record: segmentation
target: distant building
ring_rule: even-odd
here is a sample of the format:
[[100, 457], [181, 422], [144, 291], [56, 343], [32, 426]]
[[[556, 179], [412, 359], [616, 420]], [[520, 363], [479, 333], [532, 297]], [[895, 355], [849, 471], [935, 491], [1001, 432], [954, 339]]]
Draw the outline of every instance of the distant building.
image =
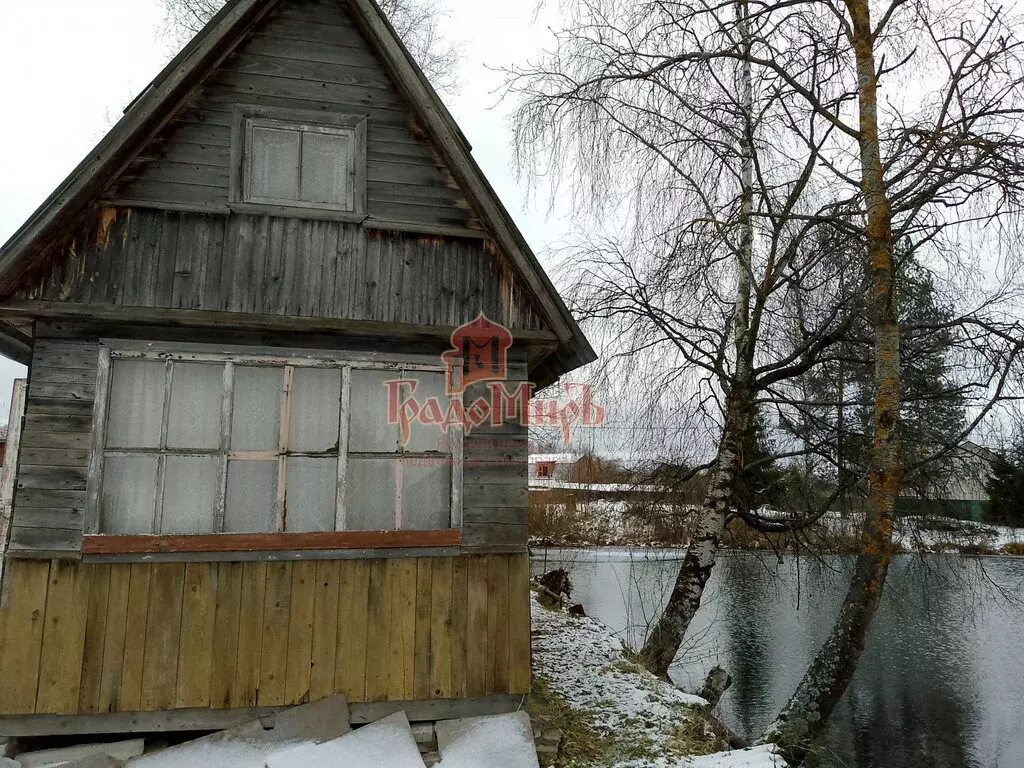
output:
[[573, 453], [546, 453], [529, 455], [529, 486], [531, 490], [540, 490], [549, 489], [571, 481], [573, 468], [580, 459], [580, 455]]
[[968, 441], [952, 451], [948, 459], [936, 465], [935, 469], [924, 469], [918, 476], [905, 478], [899, 499], [896, 505], [897, 511], [906, 514], [935, 514], [980, 522], [984, 521], [988, 507], [989, 497], [986, 487], [997, 455], [989, 449], [972, 442]]
[[0, 425], [0, 469], [4, 465], [5, 461], [7, 441], [8, 431], [8, 425]]

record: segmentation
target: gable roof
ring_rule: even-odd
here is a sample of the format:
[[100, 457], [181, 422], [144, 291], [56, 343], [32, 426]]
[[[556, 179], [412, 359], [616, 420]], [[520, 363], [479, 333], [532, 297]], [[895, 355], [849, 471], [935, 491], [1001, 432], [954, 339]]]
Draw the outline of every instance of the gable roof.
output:
[[[49, 248], [101, 192], [108, 181], [118, 175], [188, 100], [206, 76], [226, 58], [273, 8], [290, 0], [230, 0], [182, 50], [127, 108], [122, 118], [0, 250], [0, 297], [9, 297], [26, 274], [45, 261]], [[545, 361], [535, 377], [544, 383], [596, 359], [595, 353], [524, 238], [472, 156], [471, 148], [451, 115], [374, 0], [345, 0], [348, 9], [374, 49], [380, 54], [397, 85], [491, 236], [506, 254], [558, 340], [556, 351]]]

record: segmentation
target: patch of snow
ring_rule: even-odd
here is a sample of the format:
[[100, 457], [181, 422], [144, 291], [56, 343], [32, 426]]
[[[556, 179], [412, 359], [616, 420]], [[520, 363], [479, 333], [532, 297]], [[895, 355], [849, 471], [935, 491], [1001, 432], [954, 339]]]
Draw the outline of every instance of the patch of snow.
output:
[[704, 699], [684, 692], [627, 660], [623, 641], [595, 619], [571, 617], [566, 611], [544, 609], [534, 597], [532, 603], [534, 673], [545, 680], [550, 689], [574, 709], [588, 713], [595, 731], [600, 735], [648, 747], [645, 751], [660, 756], [656, 758], [626, 758], [616, 763], [614, 768], [781, 768], [786, 765], [770, 746], [697, 758], [670, 756], [669, 741], [679, 728], [698, 715], [692, 708], [708, 706]]
[[698, 757], [691, 758], [684, 764], [685, 768], [785, 768], [786, 762], [776, 754], [771, 745], [763, 745], [757, 747]]

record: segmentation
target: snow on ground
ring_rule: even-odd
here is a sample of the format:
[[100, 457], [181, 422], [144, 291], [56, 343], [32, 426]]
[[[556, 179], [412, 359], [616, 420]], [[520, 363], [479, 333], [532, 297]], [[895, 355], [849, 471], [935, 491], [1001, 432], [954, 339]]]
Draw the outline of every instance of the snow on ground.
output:
[[696, 732], [707, 741], [713, 741], [712, 733], [700, 733], [710, 727], [699, 708], [708, 704], [699, 697], [685, 693], [628, 660], [623, 642], [601, 623], [590, 618], [576, 618], [561, 610], [550, 610], [541, 606], [534, 596], [532, 604], [534, 675], [544, 681], [551, 693], [562, 698], [572, 709], [589, 715], [591, 728], [602, 738], [610, 737], [616, 744], [613, 768], [781, 768], [786, 764], [768, 748], [726, 753], [694, 759], [678, 754], [686, 741], [679, 734]]

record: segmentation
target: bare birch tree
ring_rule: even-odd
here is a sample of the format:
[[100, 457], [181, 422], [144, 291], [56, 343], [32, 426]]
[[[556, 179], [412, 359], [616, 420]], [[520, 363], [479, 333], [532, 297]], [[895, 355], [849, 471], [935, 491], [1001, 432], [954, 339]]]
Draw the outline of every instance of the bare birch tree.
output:
[[[436, 0], [379, 0], [378, 3], [432, 84], [443, 91], [456, 88], [456, 72], [459, 61], [458, 49], [452, 42], [445, 39], [440, 26], [445, 14], [442, 5]], [[205, 26], [224, 5], [227, 0], [163, 0], [165, 9], [165, 31], [180, 48]]]
[[[893, 511], [901, 479], [901, 335], [895, 242], [958, 290], [959, 315], [932, 331], [952, 334], [964, 358], [959, 381], [979, 402], [958, 440], [966, 437], [995, 402], [1019, 394], [1021, 322], [1009, 268], [1018, 236], [1024, 145], [1018, 127], [1024, 111], [1019, 24], [999, 9], [971, 0], [941, 6], [898, 0], [869, 6], [867, 0], [794, 0], [785, 3], [564, 0], [566, 23], [553, 53], [538, 63], [510, 72], [509, 87], [518, 99], [517, 146], [527, 172], [572, 186], [578, 210], [591, 227], [610, 220], [616, 235], [583, 243], [571, 274], [583, 315], [618, 331], [622, 338], [612, 358], [643, 362], [646, 379], [657, 384], [659, 414], [714, 403], [720, 438], [700, 521], [663, 616], [643, 649], [651, 668], [666, 675], [709, 577], [742, 462], [742, 439], [760, 402], [799, 414], [801, 377], [840, 354], [836, 340], [850, 329], [855, 313], [841, 295], [865, 292], [874, 374], [872, 438], [860, 556], [835, 629], [768, 737], [798, 761], [823, 728], [855, 668], [882, 592], [892, 552]], [[748, 205], [754, 229], [752, 250], [744, 246]], [[752, 195], [745, 185], [746, 155], [752, 151]]]

